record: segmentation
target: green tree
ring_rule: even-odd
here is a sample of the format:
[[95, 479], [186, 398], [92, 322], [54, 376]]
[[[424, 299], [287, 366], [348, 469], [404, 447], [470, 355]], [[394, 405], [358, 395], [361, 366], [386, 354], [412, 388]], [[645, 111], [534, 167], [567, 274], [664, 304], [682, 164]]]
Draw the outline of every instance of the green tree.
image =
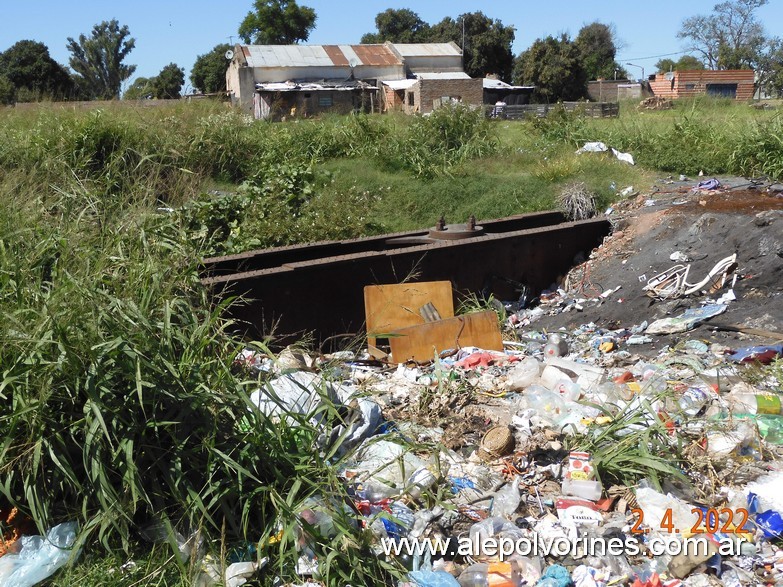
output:
[[709, 69], [731, 69], [754, 68], [763, 59], [765, 50], [769, 50], [769, 41], [762, 25], [757, 18], [756, 11], [768, 3], [768, 0], [727, 0], [716, 5], [710, 15], [699, 15], [687, 18], [683, 22], [677, 36], [690, 42], [689, 49], [698, 53]]
[[250, 11], [240, 25], [238, 31], [239, 35], [246, 44], [280, 45], [292, 44], [307, 40], [311, 31], [315, 26], [316, 14], [313, 9], [305, 6], [299, 6], [295, 0], [255, 0], [254, 5], [255, 11]]
[[0, 55], [0, 74], [9, 80], [17, 90], [24, 89], [24, 93], [34, 99], [48, 98], [61, 99], [68, 97], [73, 93], [74, 84], [68, 72], [50, 56], [48, 48], [45, 44], [30, 40], [23, 40], [16, 43]]
[[123, 93], [122, 98], [125, 100], [138, 100], [147, 99], [155, 97], [155, 90], [154, 86], [155, 78], [137, 77]]
[[390, 8], [376, 15], [375, 20], [377, 32], [373, 33], [367, 33], [361, 37], [360, 42], [364, 44], [382, 43], [386, 41], [397, 43], [412, 43], [427, 42], [429, 38], [430, 28], [428, 24], [420, 18], [418, 14], [407, 8], [395, 9]]
[[586, 93], [587, 74], [584, 68], [579, 51], [567, 35], [563, 34], [558, 38], [549, 36], [544, 39], [537, 39], [530, 48], [518, 56], [514, 65], [514, 83], [536, 86], [536, 95], [538, 99], [553, 102], [561, 100], [577, 100], [584, 97]]
[[505, 26], [500, 20], [492, 20], [480, 11], [460, 15], [456, 20], [448, 17], [431, 27], [430, 42], [454, 42], [461, 46], [463, 45], [463, 25], [464, 29], [463, 64], [465, 72], [472, 77], [482, 78], [489, 74], [496, 74], [506, 81], [510, 81], [514, 59], [511, 49], [515, 36], [514, 26]]
[[677, 61], [667, 58], [659, 60], [655, 65], [657, 71], [662, 72], [676, 71], [697, 70], [705, 70], [704, 64], [696, 57], [691, 55], [684, 55]]
[[627, 72], [616, 61], [617, 46], [615, 40], [615, 32], [612, 26], [597, 22], [593, 22], [581, 28], [574, 42], [579, 52], [583, 65], [589, 79], [593, 80], [601, 78], [612, 79], [617, 72], [618, 77], [627, 77]]
[[6, 77], [0, 74], [0, 105], [9, 105], [15, 103], [16, 92], [16, 88], [12, 82]]
[[185, 80], [184, 68], [180, 68], [174, 63], [170, 63], [164, 67], [158, 75], [151, 80], [154, 91], [155, 97], [161, 99], [177, 99], [181, 97], [181, 89]]
[[122, 82], [130, 77], [136, 69], [136, 65], [124, 65], [123, 61], [135, 46], [135, 40], [131, 36], [127, 26], [120, 27], [117, 19], [94, 25], [90, 37], [80, 34], [78, 42], [69, 36], [67, 47], [72, 55], [69, 61], [71, 68], [78, 74], [79, 84], [90, 97], [101, 99], [118, 99]]
[[226, 79], [225, 75], [230, 62], [225, 57], [226, 52], [231, 48], [229, 44], [224, 43], [216, 46], [209, 52], [203, 55], [198, 56], [192, 68], [190, 78], [192, 85], [202, 93], [214, 93], [226, 90]]

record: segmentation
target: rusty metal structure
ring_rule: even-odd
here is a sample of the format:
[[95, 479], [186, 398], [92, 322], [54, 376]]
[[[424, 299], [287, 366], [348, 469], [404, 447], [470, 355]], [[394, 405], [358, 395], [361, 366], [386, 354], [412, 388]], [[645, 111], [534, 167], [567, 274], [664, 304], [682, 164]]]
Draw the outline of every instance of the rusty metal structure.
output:
[[464, 224], [446, 224], [444, 217], [432, 229], [339, 241], [331, 241], [252, 251], [241, 254], [205, 259], [201, 281], [218, 300], [226, 296], [240, 296], [243, 301], [232, 305], [228, 311], [248, 336], [256, 338], [269, 334], [272, 328], [276, 337], [298, 336], [313, 331], [320, 340], [343, 333], [361, 333], [364, 320], [363, 288], [367, 285], [417, 281], [450, 280], [457, 297], [472, 293], [492, 293], [497, 299], [517, 299], [522, 284], [537, 294], [567, 273], [580, 255], [586, 257], [610, 231], [610, 222], [600, 218], [568, 223], [560, 212], [539, 212], [477, 223], [473, 216]]

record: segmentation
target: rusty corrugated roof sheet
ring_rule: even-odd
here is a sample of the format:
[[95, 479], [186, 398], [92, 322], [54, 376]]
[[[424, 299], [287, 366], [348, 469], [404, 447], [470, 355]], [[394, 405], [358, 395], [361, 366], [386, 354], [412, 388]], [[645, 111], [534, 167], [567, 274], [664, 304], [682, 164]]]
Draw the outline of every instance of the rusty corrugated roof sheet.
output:
[[401, 61], [397, 57], [389, 48], [384, 45], [352, 45], [351, 48], [359, 59], [365, 65], [400, 65]]
[[248, 66], [265, 68], [286, 67], [361, 66], [385, 66], [401, 65], [399, 58], [387, 47], [383, 45], [251, 45], [242, 47], [242, 51], [247, 58]]

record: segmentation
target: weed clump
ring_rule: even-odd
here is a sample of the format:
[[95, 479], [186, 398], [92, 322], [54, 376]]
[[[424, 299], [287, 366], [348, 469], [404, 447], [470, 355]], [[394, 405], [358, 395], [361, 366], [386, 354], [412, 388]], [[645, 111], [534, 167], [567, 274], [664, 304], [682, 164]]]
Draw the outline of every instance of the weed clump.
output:
[[559, 207], [567, 219], [574, 221], [587, 219], [596, 215], [596, 198], [594, 194], [588, 190], [585, 184], [581, 182], [575, 182], [567, 185], [563, 188], [558, 199]]

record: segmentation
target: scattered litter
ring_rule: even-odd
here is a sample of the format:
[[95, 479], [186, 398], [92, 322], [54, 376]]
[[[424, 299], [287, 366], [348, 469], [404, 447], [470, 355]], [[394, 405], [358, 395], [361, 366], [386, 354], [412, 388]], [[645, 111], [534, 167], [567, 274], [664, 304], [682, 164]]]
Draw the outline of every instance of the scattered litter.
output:
[[577, 150], [575, 154], [580, 154], [590, 152], [604, 152], [611, 151], [612, 153], [618, 160], [634, 165], [634, 161], [633, 156], [629, 153], [624, 153], [608, 146], [602, 142], [586, 142], [583, 147]]

